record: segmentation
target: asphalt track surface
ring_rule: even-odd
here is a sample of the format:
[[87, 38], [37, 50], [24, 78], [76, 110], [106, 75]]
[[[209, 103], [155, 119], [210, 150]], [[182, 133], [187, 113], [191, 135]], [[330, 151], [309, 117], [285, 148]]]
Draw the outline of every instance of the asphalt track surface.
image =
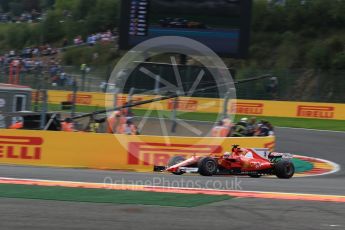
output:
[[[337, 203], [256, 199], [240, 198], [195, 208], [178, 208], [134, 205], [119, 205], [30, 200], [18, 199], [0, 199], [0, 229], [135, 229], [139, 227], [143, 229], [204, 229], [217, 228], [240, 229], [345, 229], [345, 222], [344, 218], [345, 208], [344, 203]], [[103, 183], [106, 178], [106, 183], [146, 183], [152, 185], [158, 185], [213, 188], [222, 189], [237, 189], [257, 191], [270, 191], [338, 195], [345, 195], [345, 174], [343, 170], [333, 174], [318, 177], [294, 178], [287, 180], [281, 180], [274, 178], [265, 178], [255, 179], [244, 177], [213, 177], [209, 178], [198, 176], [178, 176], [163, 174], [89, 170], [71, 169], [41, 168], [12, 166], [0, 166], [0, 176], [5, 177], [81, 181]], [[277, 128], [277, 151], [287, 152], [326, 159], [335, 162], [345, 169], [345, 156], [344, 147], [345, 133], [307, 130], [301, 129]]]

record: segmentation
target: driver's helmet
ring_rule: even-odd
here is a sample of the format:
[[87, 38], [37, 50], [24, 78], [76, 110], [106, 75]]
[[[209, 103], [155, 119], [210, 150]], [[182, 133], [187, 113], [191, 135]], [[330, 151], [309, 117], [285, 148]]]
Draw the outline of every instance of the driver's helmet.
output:
[[247, 123], [248, 122], [248, 118], [246, 117], [244, 117], [240, 119], [240, 122]]
[[238, 150], [239, 149], [240, 149], [239, 145], [232, 145], [232, 152], [237, 152]]
[[233, 145], [232, 150], [232, 152], [239, 155], [240, 154], [244, 154], [248, 151], [244, 148], [239, 147], [239, 145]]
[[232, 153], [230, 152], [226, 152], [222, 155], [224, 156], [222, 157], [226, 159], [231, 157]]

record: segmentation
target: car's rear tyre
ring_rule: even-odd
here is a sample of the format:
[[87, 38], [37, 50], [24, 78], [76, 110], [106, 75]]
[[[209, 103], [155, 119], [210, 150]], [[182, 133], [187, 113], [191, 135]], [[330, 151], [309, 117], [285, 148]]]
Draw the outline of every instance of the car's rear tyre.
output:
[[277, 177], [283, 179], [287, 179], [291, 178], [294, 174], [295, 170], [295, 168], [292, 162], [288, 160], [281, 160], [275, 164], [275, 173]]
[[[168, 162], [168, 167], [170, 167], [183, 161], [185, 161], [185, 158], [181, 156], [175, 156], [171, 158]], [[180, 171], [176, 172], [171, 172], [176, 175], [181, 175], [185, 173], [183, 172]]]
[[216, 160], [210, 157], [204, 157], [200, 159], [198, 163], [198, 171], [200, 175], [205, 176], [211, 176], [217, 173], [218, 168], [218, 164]]

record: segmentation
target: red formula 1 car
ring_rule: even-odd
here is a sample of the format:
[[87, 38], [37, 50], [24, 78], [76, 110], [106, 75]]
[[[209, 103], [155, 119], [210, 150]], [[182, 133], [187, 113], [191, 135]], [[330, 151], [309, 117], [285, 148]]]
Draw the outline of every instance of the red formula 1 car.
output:
[[198, 173], [203, 176], [222, 175], [247, 175], [251, 177], [258, 178], [264, 175], [275, 175], [279, 178], [288, 179], [294, 175], [295, 169], [293, 164], [291, 161], [292, 155], [287, 153], [267, 152], [260, 154], [253, 149], [247, 148], [241, 148], [237, 145], [234, 145], [231, 152], [227, 152], [221, 155], [215, 156], [211, 155], [206, 157], [196, 156], [186, 159], [181, 156], [176, 156], [170, 159], [167, 167], [155, 166], [155, 171], [167, 171], [177, 175], [181, 175], [185, 173]]

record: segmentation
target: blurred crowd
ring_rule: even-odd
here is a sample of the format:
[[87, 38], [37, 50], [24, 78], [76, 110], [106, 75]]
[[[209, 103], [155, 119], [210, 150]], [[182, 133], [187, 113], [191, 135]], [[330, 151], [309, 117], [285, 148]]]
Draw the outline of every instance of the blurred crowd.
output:
[[125, 134], [130, 135], [138, 135], [139, 133], [137, 126], [133, 123], [133, 114], [130, 109], [121, 109], [123, 110], [118, 110], [111, 113], [106, 119], [106, 132], [109, 133]]
[[19, 51], [13, 50], [10, 51], [1, 55], [0, 54], [0, 59], [1, 63], [5, 64], [9, 64], [11, 61], [16, 60], [25, 60], [37, 58], [44, 56], [52, 56], [58, 53], [58, 49], [52, 47], [48, 44], [36, 47], [27, 47]]
[[[133, 113], [128, 109], [118, 110], [113, 112], [108, 116], [101, 118], [95, 119], [97, 118], [92, 118], [85, 128], [85, 124], [74, 121], [71, 117], [67, 117], [61, 120], [60, 121], [60, 126], [58, 130], [66, 132], [85, 132], [106, 133], [113, 134], [138, 135], [140, 134], [137, 127], [133, 122]], [[10, 129], [24, 129], [24, 122], [21, 120], [17, 120], [19, 121], [15, 122], [8, 127]]]
[[56, 56], [58, 49], [54, 48], [47, 44], [43, 46], [37, 47], [28, 47], [19, 52], [14, 50], [12, 50], [0, 56], [0, 70], [5, 76], [14, 75], [12, 76], [20, 75], [22, 80], [30, 80], [25, 78], [27, 74], [37, 74], [41, 76], [46, 72], [49, 76], [49, 82], [54, 86], [68, 86], [73, 84], [73, 79], [65, 72], [60, 60]]
[[34, 9], [30, 11], [32, 12], [23, 12], [21, 15], [17, 16], [13, 16], [9, 13], [4, 13], [0, 14], [0, 22], [3, 23], [28, 23], [37, 22], [41, 21], [44, 15], [43, 14]]
[[[102, 133], [117, 134], [136, 135], [140, 135], [139, 131], [137, 127], [133, 122], [133, 114], [130, 109], [123, 109], [121, 110], [117, 110], [111, 113], [107, 116], [102, 118], [92, 118], [90, 122], [86, 128], [76, 128], [81, 125], [77, 123], [79, 122], [75, 122], [70, 118], [64, 119], [61, 123], [61, 131], [72, 132], [89, 132]], [[102, 128], [101, 124], [104, 124]]]
[[73, 84], [74, 78], [65, 72], [63, 67], [57, 62], [55, 62], [50, 65], [49, 66], [49, 71], [50, 79], [52, 86], [57, 86], [61, 87], [68, 86], [72, 86]]
[[232, 123], [230, 119], [226, 118], [222, 120], [217, 122], [216, 126], [214, 126], [211, 132], [211, 137], [236, 137], [265, 136], [274, 136], [274, 127], [270, 122], [265, 120], [257, 121], [256, 117], [252, 117], [248, 119], [247, 117], [243, 117], [237, 123]]
[[48, 44], [47, 44], [39, 46], [31, 47], [22, 48], [24, 49], [18, 51], [14, 50], [10, 50], [10, 51], [1, 55], [0, 56], [0, 64], [4, 65], [6, 64], [10, 64], [12, 60], [17, 60], [24, 61], [22, 60], [28, 61], [32, 59], [37, 58], [36, 59], [43, 56], [51, 56], [55, 55], [60, 51], [56, 48], [55, 48]]
[[[73, 45], [79, 45], [86, 44], [90, 46], [92, 46], [98, 43], [99, 42], [103, 43], [114, 42], [116, 38], [116, 34], [114, 33], [109, 30], [105, 32], [101, 32], [88, 35], [84, 41], [83, 37], [80, 35], [76, 36], [73, 40]], [[65, 47], [69, 45], [69, 43], [67, 39], [64, 39], [63, 43], [63, 47]]]

